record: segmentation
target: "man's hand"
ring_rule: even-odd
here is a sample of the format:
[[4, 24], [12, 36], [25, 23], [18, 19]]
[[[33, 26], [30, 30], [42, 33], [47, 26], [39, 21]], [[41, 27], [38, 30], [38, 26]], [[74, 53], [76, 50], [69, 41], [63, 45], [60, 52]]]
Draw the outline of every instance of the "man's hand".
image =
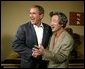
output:
[[32, 54], [33, 57], [37, 58], [43, 54], [44, 47], [42, 45], [40, 46], [36, 46], [35, 44], [35, 46], [32, 50], [33, 53]]

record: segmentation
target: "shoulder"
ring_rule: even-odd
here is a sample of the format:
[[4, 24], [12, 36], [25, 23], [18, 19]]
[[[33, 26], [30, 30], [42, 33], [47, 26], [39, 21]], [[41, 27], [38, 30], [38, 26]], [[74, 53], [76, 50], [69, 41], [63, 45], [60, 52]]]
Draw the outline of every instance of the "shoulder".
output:
[[69, 40], [73, 41], [73, 37], [66, 31], [64, 31], [64, 35], [67, 40]]
[[29, 22], [25, 23], [19, 26], [22, 27], [24, 27], [32, 25], [30, 24], [32, 23]]
[[30, 22], [26, 22], [28, 23], [21, 24], [18, 28], [18, 30], [20, 30], [24, 31], [29, 28], [30, 28], [31, 24]]
[[44, 23], [43, 24], [42, 22], [43, 26], [48, 27], [50, 27], [48, 24]]
[[42, 23], [45, 29], [50, 30], [52, 30], [50, 26], [51, 25], [45, 24], [47, 23]]
[[74, 42], [73, 37], [66, 31], [64, 31], [63, 34], [62, 40], [63, 39], [61, 44], [66, 44], [66, 46], [73, 46]]
[[22, 24], [18, 27], [22, 29], [26, 29], [29, 28], [27, 29], [31, 28], [32, 25], [31, 22], [27, 22], [27, 23]]

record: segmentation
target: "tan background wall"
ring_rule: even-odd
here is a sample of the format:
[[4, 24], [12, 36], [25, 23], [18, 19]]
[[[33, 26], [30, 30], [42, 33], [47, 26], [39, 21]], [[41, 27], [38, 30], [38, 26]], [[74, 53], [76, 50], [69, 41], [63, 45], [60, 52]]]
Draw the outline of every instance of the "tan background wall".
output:
[[[1, 1], [1, 60], [3, 60], [13, 52], [11, 48], [12, 43], [13, 39], [14, 36], [16, 32], [18, 27], [22, 24], [29, 21], [28, 13], [29, 9], [32, 5], [37, 4], [43, 6], [45, 10], [45, 15], [43, 21], [43, 22], [47, 22], [45, 23], [50, 24], [50, 19], [49, 15], [48, 15], [50, 11], [60, 11], [64, 12], [67, 16], [69, 19], [69, 12], [73, 11], [76, 12], [84, 12], [84, 1]], [[84, 26], [70, 26], [68, 21], [67, 27], [71, 27], [75, 33], [77, 33], [81, 35], [82, 36], [84, 36]], [[80, 49], [80, 52], [84, 54], [84, 44], [83, 44]]]

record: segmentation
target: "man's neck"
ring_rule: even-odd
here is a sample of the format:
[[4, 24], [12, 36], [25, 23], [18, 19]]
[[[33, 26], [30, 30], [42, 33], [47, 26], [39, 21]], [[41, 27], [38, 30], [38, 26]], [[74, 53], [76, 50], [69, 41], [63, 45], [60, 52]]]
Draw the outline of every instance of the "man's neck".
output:
[[43, 27], [43, 24], [41, 23], [34, 25], [38, 27]]

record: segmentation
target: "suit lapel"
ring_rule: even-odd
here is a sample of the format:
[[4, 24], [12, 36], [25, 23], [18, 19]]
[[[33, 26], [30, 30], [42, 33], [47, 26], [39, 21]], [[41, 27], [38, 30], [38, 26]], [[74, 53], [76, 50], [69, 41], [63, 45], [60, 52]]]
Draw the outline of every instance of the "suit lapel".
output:
[[45, 46], [46, 39], [47, 35], [46, 31], [46, 27], [43, 23], [44, 30], [43, 28], [43, 34], [42, 45]]
[[64, 36], [64, 32], [63, 31], [59, 38], [57, 43], [55, 45], [53, 51], [56, 52], [60, 49], [62, 41], [62, 39], [63, 39], [65, 35]]
[[53, 46], [54, 36], [55, 38], [54, 33], [51, 38], [49, 50], [52, 51], [53, 50]]
[[61, 45], [60, 45], [62, 41], [62, 40], [64, 37], [63, 33], [65, 32], [63, 32], [60, 36], [60, 38], [59, 38], [57, 43], [55, 44], [54, 48], [52, 48], [53, 42], [54, 36], [55, 38], [54, 33], [51, 39], [49, 50], [55, 52], [56, 52], [60, 49]]
[[30, 34], [32, 37], [33, 42], [35, 45], [39, 45], [38, 44], [36, 33], [34, 28], [32, 24], [30, 22], [31, 26], [31, 34]]

